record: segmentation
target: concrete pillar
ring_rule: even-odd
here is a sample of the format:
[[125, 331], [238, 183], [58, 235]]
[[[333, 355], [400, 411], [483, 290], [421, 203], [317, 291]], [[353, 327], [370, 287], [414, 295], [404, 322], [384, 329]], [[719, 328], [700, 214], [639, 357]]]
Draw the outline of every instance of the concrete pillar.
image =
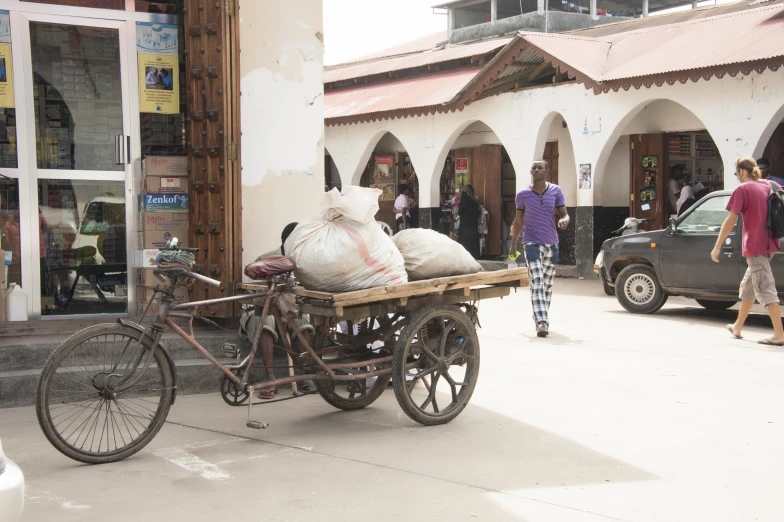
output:
[[692, 9], [694, 9], [698, 8], [698, 0], [694, 0], [692, 3]]
[[448, 12], [448, 38], [452, 39], [451, 38], [452, 33], [454, 29], [454, 22], [455, 18], [454, 11], [453, 9], [449, 9]]
[[649, 0], [643, 0], [642, 11], [642, 16], [644, 17], [648, 17], [649, 13]]
[[498, 0], [491, 0], [491, 22], [495, 22], [497, 19], [498, 10], [498, 6], [497, 4]]
[[594, 20], [597, 19], [597, 0], [590, 0], [590, 15]]
[[545, 0], [537, 0], [537, 11], [539, 15], [544, 15], [546, 11], [545, 10]]

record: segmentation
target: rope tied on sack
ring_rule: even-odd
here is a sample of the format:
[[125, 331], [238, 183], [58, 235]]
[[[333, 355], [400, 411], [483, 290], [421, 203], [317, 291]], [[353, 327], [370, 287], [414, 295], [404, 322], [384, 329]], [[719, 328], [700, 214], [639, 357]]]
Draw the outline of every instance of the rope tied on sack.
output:
[[[169, 268], [182, 268], [189, 271], [191, 270], [195, 263], [195, 258], [194, 253], [180, 250], [162, 250], [157, 257], [156, 261], [159, 267], [164, 269]], [[187, 279], [186, 286], [189, 287], [194, 286], [196, 279], [188, 277]]]

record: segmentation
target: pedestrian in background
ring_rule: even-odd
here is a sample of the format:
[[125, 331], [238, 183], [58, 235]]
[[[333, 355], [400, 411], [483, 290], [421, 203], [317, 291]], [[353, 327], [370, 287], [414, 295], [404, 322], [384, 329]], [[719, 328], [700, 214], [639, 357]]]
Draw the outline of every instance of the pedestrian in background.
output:
[[549, 166], [546, 161], [540, 160], [533, 163], [531, 169], [532, 184], [518, 193], [516, 197], [516, 215], [511, 234], [513, 247], [522, 229], [524, 252], [529, 275], [533, 313], [538, 337], [546, 337], [549, 333], [549, 313], [556, 265], [559, 259], [559, 240], [556, 228], [564, 230], [569, 226], [570, 218], [566, 210], [564, 194], [559, 186], [548, 182]]
[[779, 298], [770, 263], [772, 255], [778, 252], [780, 247], [779, 239], [773, 238], [767, 226], [768, 202], [770, 194], [771, 182], [761, 179], [761, 173], [754, 159], [749, 157], [736, 160], [736, 175], [740, 183], [733, 191], [727, 206], [729, 213], [723, 224], [711, 255], [712, 260], [718, 263], [722, 245], [736, 225], [738, 215], [742, 215], [743, 221], [742, 254], [746, 259], [748, 267], [740, 286], [741, 306], [735, 323], [725, 326], [734, 337], [740, 339], [743, 326], [752, 308], [755, 299], [767, 308], [774, 330], [773, 336], [759, 341], [760, 344], [780, 346], [784, 346], [784, 330], [782, 324]]
[[780, 185], [780, 186], [784, 186], [784, 180], [780, 177], [773, 175], [770, 171], [770, 164], [768, 159], [764, 158], [757, 159], [757, 165], [760, 171], [761, 179], [772, 181]]
[[408, 198], [409, 194], [409, 189], [407, 184], [400, 184], [398, 188], [399, 190], [399, 195], [394, 203], [394, 211], [396, 214], [396, 218], [397, 232], [410, 228], [409, 219], [410, 221], [409, 200]]
[[479, 220], [481, 213], [481, 206], [476, 197], [474, 189], [470, 184], [464, 186], [459, 204], [458, 213], [460, 219], [458, 229], [458, 242], [477, 260], [480, 256], [479, 225]]

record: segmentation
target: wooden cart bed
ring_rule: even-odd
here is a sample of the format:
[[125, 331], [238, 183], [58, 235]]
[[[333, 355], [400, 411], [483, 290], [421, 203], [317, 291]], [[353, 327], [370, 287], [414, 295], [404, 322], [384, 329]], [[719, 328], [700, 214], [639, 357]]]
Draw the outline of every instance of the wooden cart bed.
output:
[[[512, 288], [528, 286], [528, 269], [521, 268], [493, 271], [483, 271], [475, 274], [438, 278], [411, 282], [400, 285], [380, 287], [350, 292], [336, 293], [314, 291], [298, 286], [292, 291], [298, 296], [302, 298], [301, 313], [346, 319], [360, 318], [395, 312], [398, 308], [415, 309], [435, 302], [448, 304], [477, 301], [483, 299], [508, 296]], [[266, 290], [267, 286], [265, 282], [238, 284], [240, 290], [259, 292]]]

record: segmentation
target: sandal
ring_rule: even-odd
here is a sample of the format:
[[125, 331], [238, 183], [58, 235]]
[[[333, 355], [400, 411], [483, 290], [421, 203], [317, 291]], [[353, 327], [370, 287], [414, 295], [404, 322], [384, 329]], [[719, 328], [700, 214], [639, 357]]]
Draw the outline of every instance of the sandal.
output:
[[732, 324], [728, 324], [727, 323], [726, 328], [731, 334], [735, 339], [743, 339], [743, 337], [739, 335], [736, 335], [733, 329], [733, 325]]
[[763, 339], [759, 341], [758, 340], [758, 344], [764, 345], [781, 347], [784, 346], [784, 342], [777, 342], [773, 341], [770, 339]]
[[268, 400], [273, 399], [278, 391], [277, 388], [271, 388], [269, 389], [264, 389], [259, 391], [258, 396], [259, 399]]

